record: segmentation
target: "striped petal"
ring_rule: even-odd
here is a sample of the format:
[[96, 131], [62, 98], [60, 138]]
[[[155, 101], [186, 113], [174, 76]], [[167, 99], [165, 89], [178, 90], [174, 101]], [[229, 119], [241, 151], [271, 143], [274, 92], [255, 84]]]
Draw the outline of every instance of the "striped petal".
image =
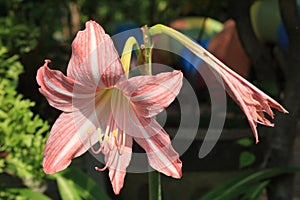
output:
[[77, 35], [72, 44], [72, 55], [70, 61], [68, 65], [67, 72], [68, 76], [80, 82], [84, 85], [88, 87], [92, 87], [95, 85], [99, 85], [100, 88], [110, 87], [115, 84], [124, 73], [124, 70], [120, 61], [119, 56], [109, 35], [108, 36], [100, 25], [93, 21], [87, 21], [86, 24], [86, 29], [77, 33]]
[[[151, 167], [158, 171], [174, 178], [181, 178], [182, 174], [181, 170], [182, 168], [182, 162], [180, 161], [178, 153], [172, 147], [170, 139], [168, 135], [165, 131], [156, 121], [152, 119], [151, 126], [146, 126], [144, 130], [137, 131], [136, 133], [140, 133], [143, 134], [133, 139], [146, 151], [149, 163]], [[143, 124], [143, 119], [140, 119], [141, 124]], [[154, 132], [158, 133], [153, 135], [153, 131]]]
[[62, 113], [55, 123], [52, 128], [48, 139], [46, 145], [44, 152], [43, 168], [46, 174], [51, 174], [60, 171], [64, 169], [70, 164], [72, 159], [76, 156], [78, 156], [85, 152], [84, 146], [77, 134], [76, 135], [77, 131], [74, 124], [73, 115], [69, 114]]
[[271, 108], [274, 108], [285, 113], [289, 113], [282, 106], [270, 97], [264, 93], [248, 82], [239, 75], [231, 70], [220, 65], [218, 69], [221, 76], [225, 83], [226, 91], [241, 108], [245, 114], [247, 118], [254, 135], [256, 139], [256, 143], [258, 143], [258, 135], [256, 127], [258, 123], [268, 126], [274, 126], [274, 124], [269, 121], [264, 115], [265, 111], [273, 120], [274, 114]]
[[178, 94], [182, 86], [182, 80], [183, 76], [180, 71], [175, 71], [171, 72], [161, 73], [154, 76], [139, 76], [131, 78], [128, 80], [118, 82], [116, 87], [121, 89], [124, 93], [130, 100], [130, 102], [134, 104], [134, 109], [136, 110], [137, 114], [143, 117], [149, 118], [158, 114], [172, 102]]
[[126, 138], [126, 144], [121, 154], [117, 148], [115, 148], [107, 154], [105, 156], [106, 166], [108, 167], [110, 180], [115, 194], [119, 194], [121, 189], [122, 189], [124, 183], [124, 179], [126, 174], [126, 169], [130, 163], [132, 151], [132, 139], [129, 135]]
[[181, 178], [181, 170], [182, 164], [179, 159], [179, 155], [172, 147], [170, 139], [168, 135], [164, 130], [154, 119], [150, 118], [146, 118], [139, 115], [134, 108], [134, 106], [128, 98], [124, 95], [124, 91], [116, 90], [112, 97], [112, 111], [115, 123], [117, 124], [119, 129], [126, 133], [126, 137], [129, 136], [133, 137], [136, 142], [146, 151], [148, 157], [149, 163], [153, 168], [167, 175], [176, 178]]
[[75, 106], [85, 105], [81, 103], [92, 97], [94, 92], [90, 87], [90, 90], [82, 85], [75, 81], [71, 78], [64, 76], [64, 74], [59, 71], [55, 70], [51, 70], [47, 67], [50, 60], [46, 60], [44, 65], [38, 70], [37, 75], [37, 81], [40, 87], [39, 90], [47, 99], [50, 105], [56, 108], [65, 112], [70, 112], [76, 110]]
[[70, 113], [62, 113], [59, 117], [55, 122], [51, 129], [50, 134], [47, 140], [44, 152], [44, 157], [43, 166], [45, 173], [50, 174], [60, 171], [64, 169], [70, 164], [72, 159], [79, 156], [85, 152], [93, 145], [98, 141], [98, 135], [96, 134], [96, 130], [99, 126], [97, 117], [94, 111], [93, 107], [88, 107], [82, 110]]

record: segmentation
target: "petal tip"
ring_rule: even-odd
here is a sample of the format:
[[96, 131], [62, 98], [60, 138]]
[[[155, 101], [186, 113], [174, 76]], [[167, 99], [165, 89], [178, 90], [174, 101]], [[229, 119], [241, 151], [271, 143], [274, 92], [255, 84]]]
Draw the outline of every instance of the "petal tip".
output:
[[67, 167], [71, 162], [71, 160], [68, 164], [64, 165], [58, 165], [58, 166], [47, 163], [44, 160], [43, 165], [43, 171], [47, 174], [53, 174], [57, 172], [59, 172], [67, 168]]
[[165, 167], [164, 169], [160, 170], [158, 170], [168, 176], [171, 176], [173, 178], [180, 179], [182, 176], [182, 162], [178, 159], [172, 163], [172, 167]]
[[47, 66], [50, 62], [51, 64], [51, 60], [49, 59], [45, 59], [44, 62], [45, 62], [44, 67], [46, 65]]

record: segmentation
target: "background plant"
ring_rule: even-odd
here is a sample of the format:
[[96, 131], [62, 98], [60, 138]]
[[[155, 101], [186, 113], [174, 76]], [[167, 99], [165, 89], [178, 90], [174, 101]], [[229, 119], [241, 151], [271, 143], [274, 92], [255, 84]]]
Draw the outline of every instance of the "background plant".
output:
[[[0, 50], [0, 73], [1, 77], [0, 82], [0, 154], [0, 173], [6, 173], [17, 178], [21, 179], [24, 185], [35, 190], [40, 190], [42, 186], [45, 175], [42, 170], [41, 164], [43, 157], [43, 151], [45, 140], [45, 136], [49, 129], [48, 123], [32, 112], [30, 109], [35, 103], [22, 97], [24, 96], [16, 91], [19, 74], [23, 72], [23, 67], [18, 60], [18, 56], [13, 56], [9, 57], [7, 54], [7, 48], [3, 47]], [[5, 187], [9, 186], [9, 183], [1, 182], [1, 187]], [[8, 194], [2, 193], [0, 194], [6, 196]]]

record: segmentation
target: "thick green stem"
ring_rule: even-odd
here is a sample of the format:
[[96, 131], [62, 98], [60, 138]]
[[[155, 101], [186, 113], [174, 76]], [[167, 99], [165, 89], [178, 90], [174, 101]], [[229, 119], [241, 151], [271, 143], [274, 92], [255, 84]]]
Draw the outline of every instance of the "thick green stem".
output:
[[[151, 36], [149, 32], [149, 30], [147, 26], [143, 26], [142, 28], [144, 44], [144, 47], [142, 48], [144, 60], [145, 70], [145, 74], [147, 75], [151, 75], [152, 73], [152, 65], [151, 67], [152, 59], [152, 43]], [[149, 196], [149, 200], [160, 200], [162, 199], [161, 194], [161, 182], [160, 173], [156, 171], [153, 171], [148, 173], [148, 182]]]
[[149, 200], [160, 200], [162, 199], [161, 194], [161, 180], [160, 173], [157, 171], [153, 171], [148, 173], [148, 184], [149, 194]]

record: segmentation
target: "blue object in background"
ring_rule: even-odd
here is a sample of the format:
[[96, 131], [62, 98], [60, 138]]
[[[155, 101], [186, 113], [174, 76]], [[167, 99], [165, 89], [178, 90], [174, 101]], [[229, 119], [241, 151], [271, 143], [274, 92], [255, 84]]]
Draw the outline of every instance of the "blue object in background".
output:
[[114, 43], [115, 47], [120, 55], [121, 55], [125, 44], [128, 38], [131, 36], [135, 37], [139, 45], [143, 43], [143, 37], [142, 32], [139, 26], [132, 22], [125, 22], [117, 26], [113, 34], [112, 39]]
[[[183, 67], [183, 72], [188, 75], [191, 75], [195, 73], [199, 73], [197, 71], [202, 61], [202, 59], [201, 59], [189, 50], [187, 48], [183, 48], [182, 52], [180, 56], [181, 56], [181, 63]], [[207, 48], [208, 45], [210, 40], [204, 40], [196, 43], [200, 44], [203, 48]]]

